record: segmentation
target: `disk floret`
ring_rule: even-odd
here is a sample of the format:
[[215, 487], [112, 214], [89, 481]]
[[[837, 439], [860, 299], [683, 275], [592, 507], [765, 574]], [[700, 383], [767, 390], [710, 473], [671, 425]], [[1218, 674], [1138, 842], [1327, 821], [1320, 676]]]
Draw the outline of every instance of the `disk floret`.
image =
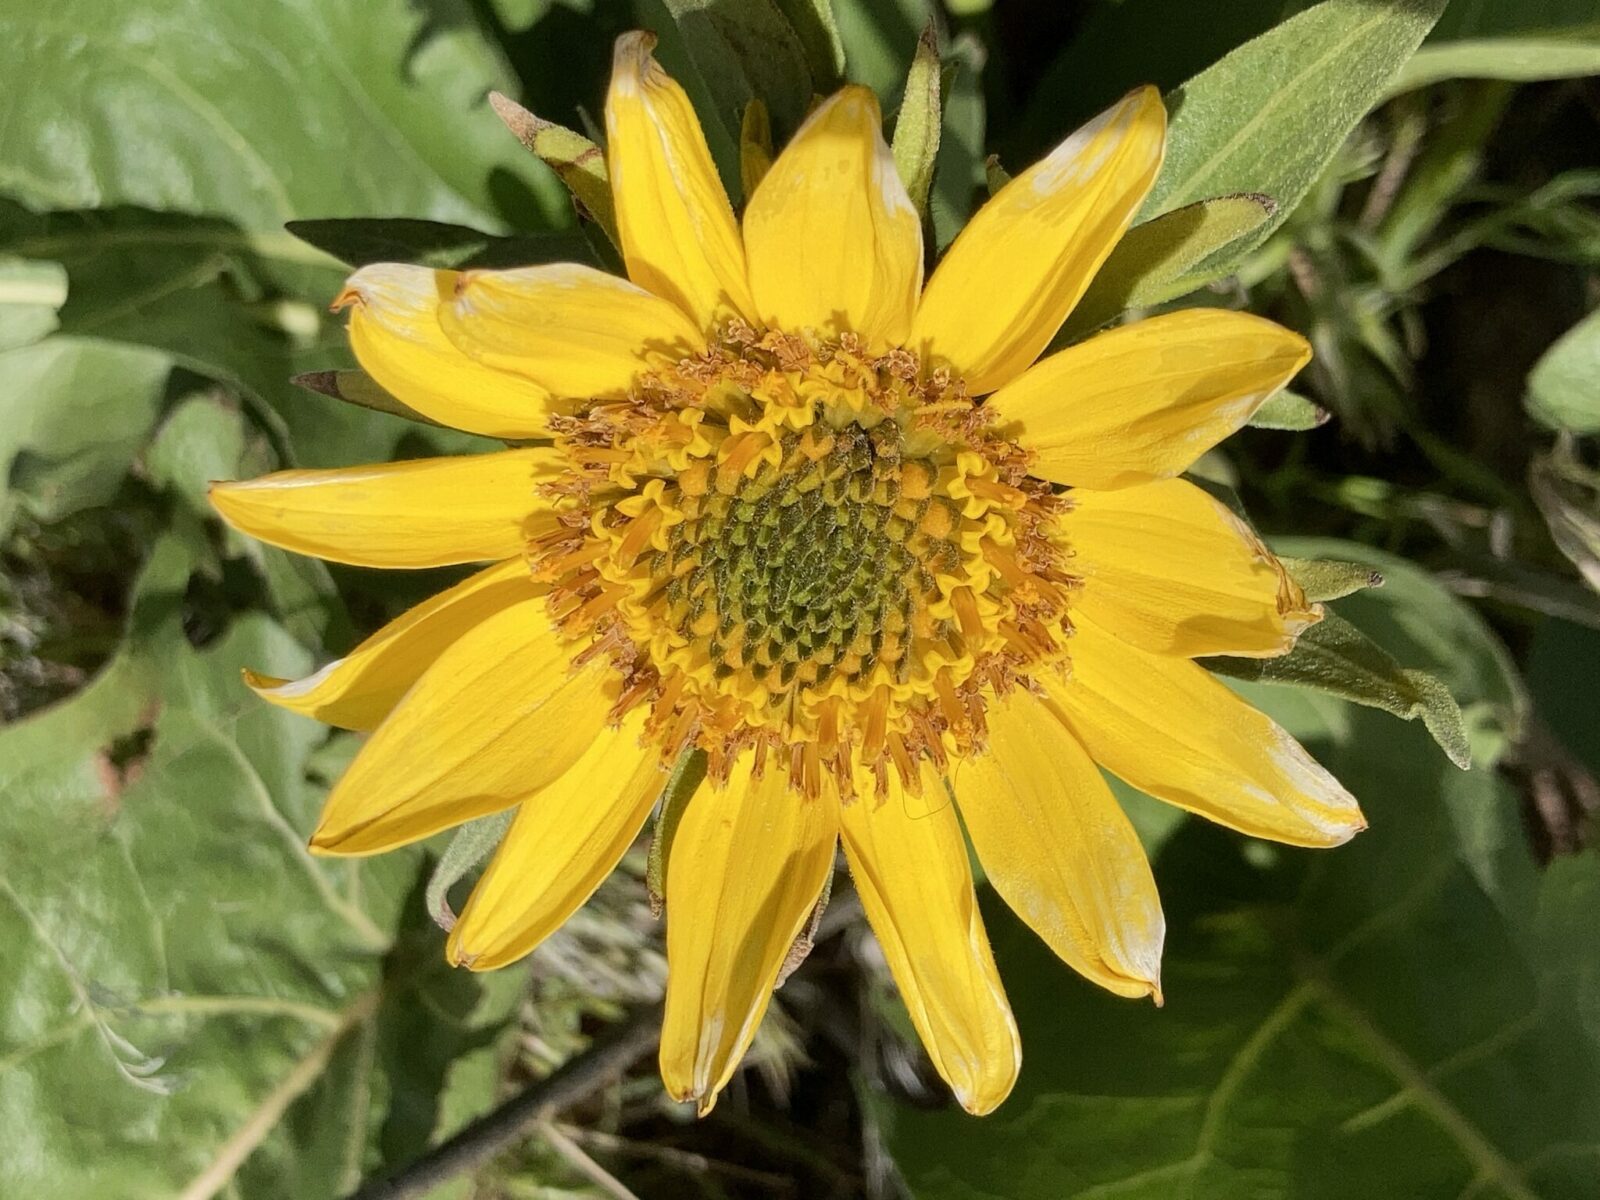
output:
[[894, 768], [914, 791], [924, 756], [939, 765], [982, 746], [985, 696], [1007, 689], [1044, 663], [1063, 662], [1071, 579], [1049, 534], [1058, 500], [1026, 474], [1023, 452], [993, 429], [959, 382], [940, 370], [927, 374], [905, 350], [872, 356], [852, 337], [821, 342], [734, 325], [703, 355], [664, 364], [619, 400], [593, 401], [558, 429], [572, 468], [553, 488], [565, 510], [562, 527], [532, 544], [537, 572], [551, 584], [551, 610], [590, 655], [608, 653], [625, 678], [617, 715], [639, 703], [651, 706], [647, 729], [668, 761], [697, 744], [720, 774], [740, 748], [754, 745], [809, 795], [829, 772], [847, 797], [856, 791], [856, 763], [880, 776]]

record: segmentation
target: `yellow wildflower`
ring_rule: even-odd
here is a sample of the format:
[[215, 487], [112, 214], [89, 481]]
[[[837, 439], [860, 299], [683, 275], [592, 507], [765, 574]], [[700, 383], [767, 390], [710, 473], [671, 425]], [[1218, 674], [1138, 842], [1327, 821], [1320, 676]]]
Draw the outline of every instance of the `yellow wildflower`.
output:
[[638, 835], [680, 755], [703, 750], [710, 770], [677, 829], [665, 882], [669, 978], [660, 1067], [669, 1092], [708, 1111], [751, 1041], [791, 946], [809, 921], [841, 842], [862, 901], [931, 1058], [969, 1111], [989, 1112], [1012, 1088], [1019, 1042], [976, 906], [962, 823], [996, 890], [1069, 965], [1118, 995], [1157, 997], [1164, 920], [1144, 852], [1097, 766], [1160, 798], [1252, 835], [1310, 847], [1340, 844], [1364, 825], [1354, 800], [1287, 735], [1192, 660], [1211, 654], [1281, 655], [1320, 613], [1240, 520], [1179, 475], [1290, 379], [1311, 353], [1303, 338], [1251, 315], [1193, 308], [1112, 330], [1035, 363], [1140, 207], [1162, 163], [1166, 114], [1154, 89], [1136, 90], [1009, 183], [980, 209], [924, 285], [922, 228], [884, 142], [876, 99], [852, 86], [821, 102], [775, 161], [736, 220], [690, 103], [637, 32], [618, 41], [605, 121], [625, 281], [576, 264], [462, 273], [391, 264], [357, 270], [342, 295], [356, 357], [379, 383], [424, 415], [469, 432], [545, 443], [488, 454], [325, 471], [290, 471], [214, 488], [213, 503], [230, 523], [264, 541], [338, 562], [399, 569], [491, 562], [305, 680], [250, 679], [268, 701], [372, 736], [329, 798], [311, 846], [324, 854], [371, 854], [513, 806], [516, 816], [448, 940], [451, 960], [481, 970], [523, 957], [582, 904]]

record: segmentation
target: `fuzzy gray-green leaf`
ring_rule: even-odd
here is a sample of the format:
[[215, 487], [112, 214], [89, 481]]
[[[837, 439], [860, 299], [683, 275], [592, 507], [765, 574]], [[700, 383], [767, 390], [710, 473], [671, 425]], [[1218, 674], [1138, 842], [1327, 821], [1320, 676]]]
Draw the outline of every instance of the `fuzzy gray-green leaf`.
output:
[[1128, 308], [1154, 305], [1196, 290], [1224, 273], [1201, 266], [1212, 256], [1269, 223], [1278, 207], [1266, 194], [1243, 194], [1202, 200], [1160, 215], [1134, 227], [1122, 238], [1067, 321], [1063, 336], [1069, 341], [1103, 325]]
[[1251, 427], [1277, 431], [1302, 432], [1320, 427], [1330, 419], [1331, 413], [1300, 393], [1285, 389], [1273, 395], [1253, 414], [1248, 423]]
[[1221, 252], [1213, 266], [1224, 272], [1257, 245], [1293, 211], [1362, 117], [1381, 100], [1388, 85], [1444, 10], [1446, 0], [1327, 0], [1244, 44], [1168, 96], [1170, 119], [1167, 159], [1143, 210], [1156, 215], [1217, 194], [1264, 191], [1278, 201], [1278, 211], [1259, 228]]
[[429, 876], [425, 891], [425, 900], [428, 913], [441, 928], [448, 931], [454, 926], [457, 915], [451, 907], [448, 894], [450, 889], [478, 865], [499, 845], [516, 812], [514, 808], [469, 821], [455, 830], [448, 845]]
[[920, 214], [925, 214], [940, 142], [942, 110], [940, 88], [941, 67], [935, 30], [930, 22], [919, 38], [915, 55], [906, 80], [903, 100], [895, 123], [892, 147], [897, 169], [911, 199]]
[[1337, 614], [1331, 612], [1300, 635], [1293, 650], [1281, 657], [1256, 659], [1221, 656], [1205, 660], [1212, 669], [1234, 678], [1312, 688], [1410, 720], [1420, 718], [1446, 756], [1461, 769], [1470, 767], [1471, 753], [1460, 709], [1442, 682], [1425, 671], [1402, 667], [1384, 650]]
[[1386, 582], [1382, 573], [1366, 564], [1332, 560], [1283, 557], [1280, 561], [1293, 580], [1300, 586], [1310, 601], [1323, 602], [1339, 599], [1364, 589], [1380, 587]]

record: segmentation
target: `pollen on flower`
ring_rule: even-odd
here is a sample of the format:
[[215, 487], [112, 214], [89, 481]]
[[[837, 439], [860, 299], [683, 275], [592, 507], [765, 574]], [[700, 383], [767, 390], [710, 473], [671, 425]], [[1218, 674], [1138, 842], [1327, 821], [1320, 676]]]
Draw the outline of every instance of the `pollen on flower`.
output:
[[753, 745], [767, 768], [785, 770], [795, 790], [814, 795], [829, 773], [845, 797], [853, 795], [856, 763], [882, 777], [892, 769], [916, 791], [923, 757], [938, 765], [982, 747], [985, 701], [1047, 664], [1064, 663], [1072, 578], [1049, 532], [1060, 503], [1047, 486], [1027, 476], [1024, 452], [994, 431], [957, 379], [923, 369], [907, 350], [872, 356], [851, 336], [827, 341], [754, 331], [735, 322], [703, 354], [659, 366], [621, 399], [594, 401], [556, 427], [571, 468], [551, 489], [565, 511], [562, 527], [529, 547], [558, 622], [585, 645], [581, 657], [607, 654], [625, 679], [615, 716], [640, 703], [652, 707], [646, 730], [669, 762], [691, 745], [707, 750], [713, 774], [724, 774], [738, 750]]

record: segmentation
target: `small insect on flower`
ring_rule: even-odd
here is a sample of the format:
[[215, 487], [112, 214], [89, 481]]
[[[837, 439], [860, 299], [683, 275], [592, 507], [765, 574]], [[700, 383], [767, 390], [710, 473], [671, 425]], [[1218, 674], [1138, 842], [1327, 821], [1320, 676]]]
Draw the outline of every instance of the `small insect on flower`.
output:
[[391, 264], [357, 270], [340, 296], [356, 357], [378, 383], [430, 419], [481, 435], [544, 443], [493, 453], [327, 471], [291, 471], [214, 487], [212, 503], [233, 526], [272, 544], [339, 562], [393, 569], [491, 563], [304, 680], [249, 679], [273, 703], [371, 736], [329, 798], [311, 845], [322, 854], [369, 855], [508, 808], [515, 818], [448, 940], [451, 960], [481, 971], [524, 957], [583, 903], [636, 839], [681, 755], [703, 752], [709, 769], [676, 828], [665, 879], [669, 974], [660, 1066], [668, 1091], [708, 1112], [750, 1043], [790, 950], [818, 905], [840, 841], [865, 910], [932, 1061], [970, 1112], [991, 1111], [1013, 1087], [1020, 1044], [976, 905], [963, 826], [997, 891], [1067, 964], [1117, 995], [1158, 999], [1164, 921], [1145, 853], [1098, 770], [1244, 833], [1298, 845], [1334, 846], [1364, 827], [1356, 802], [1297, 743], [1193, 660], [1211, 655], [1279, 656], [1321, 613], [1243, 522], [1180, 474], [1285, 384], [1310, 358], [1306, 340], [1254, 315], [1192, 308], [1113, 329], [1036, 362], [1136, 214], [1162, 163], [1166, 114], [1153, 88], [1129, 94], [984, 203], [924, 285], [922, 225], [885, 144], [873, 93], [849, 86], [817, 105], [735, 217], [686, 94], [652, 59], [653, 37], [636, 32], [619, 39], [606, 111], [607, 161], [627, 281], [576, 264], [462, 273]]

